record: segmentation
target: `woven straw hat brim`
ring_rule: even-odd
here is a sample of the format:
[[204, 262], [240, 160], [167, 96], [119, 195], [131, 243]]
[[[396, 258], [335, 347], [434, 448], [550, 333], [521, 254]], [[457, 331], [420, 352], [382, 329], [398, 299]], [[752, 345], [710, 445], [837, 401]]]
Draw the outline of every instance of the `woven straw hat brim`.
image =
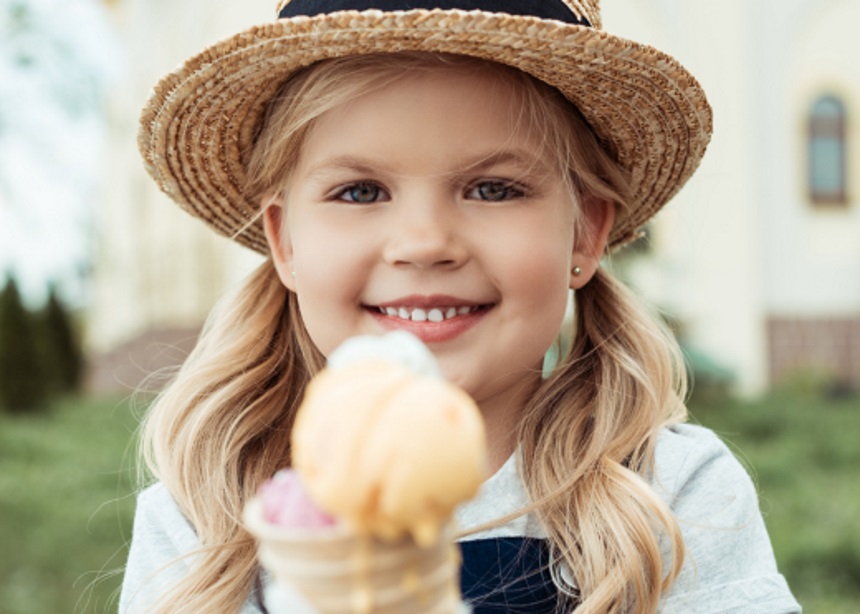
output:
[[284, 20], [253, 27], [192, 57], [181, 68], [162, 79], [144, 109], [138, 141], [148, 172], [173, 200], [223, 234], [261, 253], [268, 251], [258, 213], [259, 205], [246, 190], [246, 162], [265, 107], [284, 80], [301, 68], [324, 59], [351, 55], [415, 50], [469, 55], [512, 65], [557, 88], [577, 106], [632, 179], [630, 210], [620, 212], [608, 241], [613, 249], [635, 238], [638, 229], [678, 191], [698, 166], [709, 140], [712, 127], [711, 109], [698, 82], [673, 58], [653, 48], [588, 27], [526, 17], [474, 11], [446, 10], [415, 10], [386, 13], [375, 11], [350, 11]]

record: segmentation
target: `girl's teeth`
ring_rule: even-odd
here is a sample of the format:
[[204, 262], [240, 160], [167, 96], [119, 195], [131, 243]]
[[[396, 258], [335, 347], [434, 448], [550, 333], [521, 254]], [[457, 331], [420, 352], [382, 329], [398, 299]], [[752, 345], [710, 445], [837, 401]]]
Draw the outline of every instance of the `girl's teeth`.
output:
[[414, 308], [411, 310], [405, 307], [380, 307], [379, 311], [389, 316], [411, 321], [420, 322], [430, 321], [431, 322], [440, 322], [461, 315], [466, 315], [473, 311], [472, 307], [465, 306], [460, 308], [454, 307], [450, 307], [445, 309], [437, 308], [432, 308], [428, 310], [420, 308]]

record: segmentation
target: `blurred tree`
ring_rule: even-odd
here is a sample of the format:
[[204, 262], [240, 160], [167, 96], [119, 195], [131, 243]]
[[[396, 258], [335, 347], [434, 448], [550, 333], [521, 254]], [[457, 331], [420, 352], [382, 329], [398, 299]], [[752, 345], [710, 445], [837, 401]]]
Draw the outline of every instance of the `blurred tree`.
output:
[[43, 376], [36, 332], [34, 328], [34, 321], [22, 302], [15, 277], [9, 276], [0, 295], [0, 408], [14, 412], [23, 412], [41, 408], [47, 400], [48, 392]]
[[37, 331], [40, 341], [40, 352], [46, 383], [51, 392], [64, 393], [76, 392], [80, 388], [84, 366], [84, 358], [69, 310], [57, 294], [56, 288], [51, 286], [46, 306], [39, 312]]

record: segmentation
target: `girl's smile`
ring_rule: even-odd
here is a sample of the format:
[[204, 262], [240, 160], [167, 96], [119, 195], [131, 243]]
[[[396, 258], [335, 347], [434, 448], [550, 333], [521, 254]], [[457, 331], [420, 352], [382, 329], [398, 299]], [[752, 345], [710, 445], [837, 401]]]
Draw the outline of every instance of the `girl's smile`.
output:
[[540, 135], [518, 114], [519, 104], [509, 85], [492, 70], [460, 67], [418, 72], [358, 97], [321, 115], [312, 125], [282, 195], [265, 203], [267, 231], [281, 280], [297, 294], [304, 322], [315, 344], [326, 355], [349, 336], [403, 329], [415, 334], [432, 349], [445, 375], [472, 395], [486, 414], [514, 420], [528, 395], [539, 382], [543, 357], [559, 332], [567, 302], [573, 259], [578, 257], [574, 237], [574, 197]]
[[481, 303], [455, 297], [442, 295], [423, 296], [413, 295], [392, 301], [365, 306], [386, 330], [405, 330], [413, 334], [429, 345], [436, 344], [453, 339], [473, 326], [494, 307], [494, 303]]

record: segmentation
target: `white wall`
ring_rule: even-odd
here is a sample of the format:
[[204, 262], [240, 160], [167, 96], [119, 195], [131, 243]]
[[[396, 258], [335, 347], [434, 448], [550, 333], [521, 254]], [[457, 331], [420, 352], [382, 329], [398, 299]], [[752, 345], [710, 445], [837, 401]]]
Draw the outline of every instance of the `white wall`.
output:
[[[690, 342], [737, 373], [740, 392], [754, 394], [768, 385], [766, 323], [768, 316], [823, 317], [860, 315], [860, 208], [856, 205], [860, 172], [860, 120], [860, 40], [855, 31], [860, 19], [860, 3], [855, 0], [695, 0], [604, 0], [606, 28], [654, 44], [678, 58], [702, 83], [714, 108], [715, 135], [698, 173], [653, 224], [655, 257], [636, 268], [636, 282], [652, 300], [685, 323]], [[843, 209], [817, 210], [806, 201], [806, 113], [815, 97], [828, 91], [842, 96], [848, 110], [849, 140], [849, 206]]]
[[752, 40], [748, 0], [651, 0], [604, 0], [606, 30], [633, 33], [632, 38], [651, 43], [677, 58], [702, 84], [714, 109], [714, 135], [701, 167], [676, 198], [658, 216], [653, 226], [654, 258], [638, 267], [636, 282], [650, 299], [683, 322], [688, 342], [737, 373], [740, 392], [754, 393], [765, 384], [765, 340], [762, 327], [761, 271], [755, 245], [759, 222], [754, 200], [754, 160], [747, 142], [751, 129], [749, 72], [745, 68]]
[[139, 113], [156, 81], [192, 54], [246, 26], [273, 19], [273, 7], [267, 2], [205, 2], [201, 0], [127, 0], [113, 3], [112, 14], [124, 48], [124, 79], [115, 86], [108, 104], [112, 129], [109, 162], [105, 169], [99, 219], [100, 231], [93, 310], [88, 323], [87, 339], [89, 347], [96, 352], [107, 350], [153, 327], [198, 327], [219, 295], [261, 259], [253, 253], [221, 237], [184, 212], [157, 189], [144, 170], [135, 142]]

